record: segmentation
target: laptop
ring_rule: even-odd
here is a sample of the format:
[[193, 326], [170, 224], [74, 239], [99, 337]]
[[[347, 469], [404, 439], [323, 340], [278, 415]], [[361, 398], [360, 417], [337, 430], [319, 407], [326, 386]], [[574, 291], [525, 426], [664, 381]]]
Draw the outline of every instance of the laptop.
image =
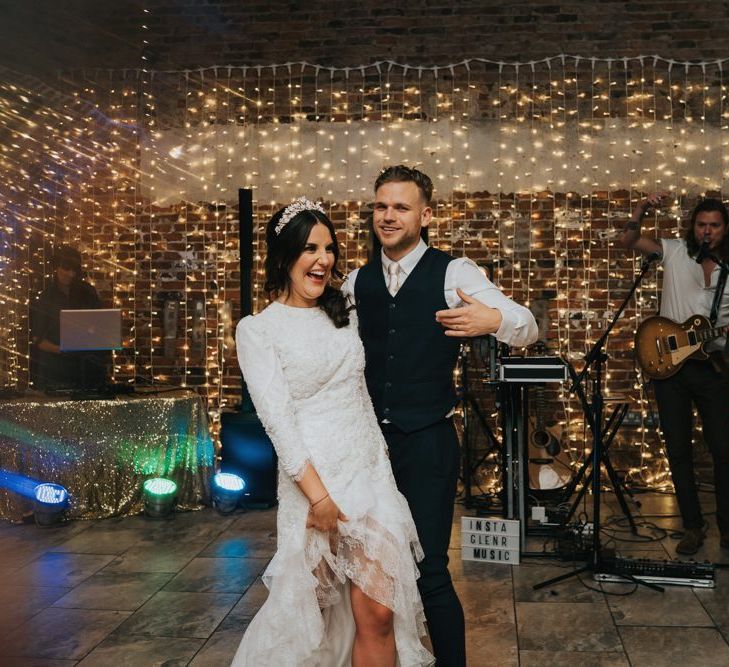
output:
[[109, 350], [122, 350], [121, 332], [122, 328], [121, 309], [86, 309], [84, 310], [60, 310], [60, 351], [65, 352]]

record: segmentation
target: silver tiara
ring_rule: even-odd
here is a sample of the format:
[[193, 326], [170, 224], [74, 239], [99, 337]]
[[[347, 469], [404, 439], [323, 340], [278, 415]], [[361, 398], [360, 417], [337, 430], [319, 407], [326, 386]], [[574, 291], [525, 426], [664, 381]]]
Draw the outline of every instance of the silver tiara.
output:
[[276, 235], [279, 235], [284, 227], [298, 214], [304, 211], [313, 210], [326, 214], [322, 206], [317, 202], [312, 202], [303, 196], [298, 198], [284, 209], [283, 215], [277, 224], [274, 230]]

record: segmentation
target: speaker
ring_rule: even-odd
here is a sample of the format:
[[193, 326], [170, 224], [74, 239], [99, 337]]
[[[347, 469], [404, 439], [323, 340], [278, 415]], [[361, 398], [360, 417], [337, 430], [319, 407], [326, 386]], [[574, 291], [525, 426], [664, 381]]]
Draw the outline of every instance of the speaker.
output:
[[234, 473], [242, 477], [245, 482], [244, 498], [242, 502], [249, 507], [271, 507], [277, 503], [277, 458], [273, 446], [256, 414], [251, 412], [223, 412], [221, 416], [221, 471]]

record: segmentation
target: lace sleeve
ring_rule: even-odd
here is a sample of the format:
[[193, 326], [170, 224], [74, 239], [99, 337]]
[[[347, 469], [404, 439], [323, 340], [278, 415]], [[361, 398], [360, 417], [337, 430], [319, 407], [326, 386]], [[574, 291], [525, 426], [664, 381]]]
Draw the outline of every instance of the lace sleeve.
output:
[[296, 409], [278, 357], [265, 332], [252, 315], [240, 320], [236, 330], [236, 346], [239, 363], [258, 415], [272, 441], [282, 467], [287, 474], [298, 480], [309, 462], [309, 455], [303, 443], [297, 421]]

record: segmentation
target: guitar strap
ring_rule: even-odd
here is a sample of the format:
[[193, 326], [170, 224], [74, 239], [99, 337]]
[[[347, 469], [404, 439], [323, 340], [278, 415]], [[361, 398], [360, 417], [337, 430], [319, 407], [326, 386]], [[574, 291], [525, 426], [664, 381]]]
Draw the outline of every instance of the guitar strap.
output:
[[[726, 268], [722, 267], [717, 281], [717, 285], [710, 313], [710, 318], [711, 326], [714, 327], [718, 316], [719, 307], [725, 287], [727, 279], [727, 272]], [[724, 351], [710, 354], [710, 360], [715, 370], [719, 373], [729, 377], [729, 337], [727, 337], [725, 342]]]
[[717, 285], [709, 317], [712, 327], [715, 326], [718, 315], [719, 306], [725, 287], [727, 279], [727, 272], [725, 268], [721, 268], [719, 276], [717, 281]]

